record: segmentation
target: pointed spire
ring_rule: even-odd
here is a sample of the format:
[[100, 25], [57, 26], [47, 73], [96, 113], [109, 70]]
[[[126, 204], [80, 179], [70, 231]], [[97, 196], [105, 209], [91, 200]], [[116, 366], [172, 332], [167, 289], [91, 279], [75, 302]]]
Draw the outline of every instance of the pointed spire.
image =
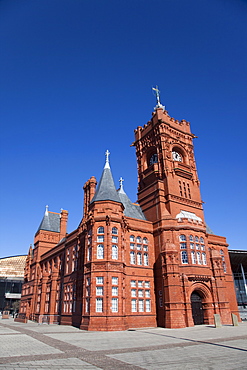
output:
[[119, 180], [120, 187], [118, 191], [120, 192], [124, 192], [123, 186], [123, 182], [124, 180], [121, 176]]
[[108, 148], [105, 153], [106, 159], [105, 166], [104, 167], [105, 169], [108, 168], [110, 169], [109, 159], [110, 151], [109, 153]]
[[94, 196], [91, 202], [106, 200], [110, 200], [121, 203], [119, 196], [115, 187], [114, 181], [112, 175], [109, 163], [109, 158], [110, 152], [107, 150], [105, 154], [106, 156], [106, 160], [103, 172], [100, 181], [98, 185]]

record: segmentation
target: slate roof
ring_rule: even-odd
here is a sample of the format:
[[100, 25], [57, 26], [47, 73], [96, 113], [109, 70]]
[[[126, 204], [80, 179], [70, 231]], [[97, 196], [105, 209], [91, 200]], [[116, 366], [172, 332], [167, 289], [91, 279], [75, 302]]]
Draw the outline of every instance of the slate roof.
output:
[[134, 218], [142, 220], [146, 220], [146, 219], [140, 207], [132, 203], [123, 189], [122, 184], [119, 190], [117, 191], [115, 186], [110, 167], [108, 157], [107, 158], [104, 169], [99, 183], [94, 196], [90, 203], [97, 201], [102, 201], [109, 200], [124, 204], [124, 212], [125, 216]]
[[40, 230], [43, 230], [56, 232], [60, 232], [60, 214], [58, 213], [49, 212], [47, 208], [46, 209], [44, 216], [38, 229], [37, 232]]
[[211, 234], [214, 235], [214, 234], [210, 227], [206, 224], [206, 230], [207, 234]]
[[92, 203], [96, 201], [100, 201], [109, 200], [121, 203], [121, 201], [116, 190], [113, 179], [110, 167], [108, 162], [106, 162], [100, 181], [97, 188], [94, 196], [90, 203]]
[[138, 219], [145, 220], [147, 220], [146, 219], [139, 205], [133, 204], [123, 189], [123, 187], [122, 185], [118, 191], [118, 194], [120, 198], [121, 202], [124, 206], [124, 212], [125, 216]]

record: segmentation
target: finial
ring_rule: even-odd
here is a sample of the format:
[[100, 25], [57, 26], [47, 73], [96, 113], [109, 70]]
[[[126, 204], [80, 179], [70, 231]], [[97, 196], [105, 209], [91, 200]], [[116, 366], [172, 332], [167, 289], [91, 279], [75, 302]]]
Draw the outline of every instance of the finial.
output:
[[45, 215], [48, 215], [48, 205], [46, 205], [46, 208]]
[[120, 186], [120, 190], [123, 190], [123, 182], [124, 180], [121, 176], [119, 180]]
[[166, 106], [163, 106], [160, 102], [160, 89], [159, 91], [157, 84], [155, 88], [153, 86], [152, 89], [155, 93], [156, 98], [157, 102], [156, 107], [154, 109], [156, 110], [158, 108], [162, 108], [164, 111], [165, 107]]
[[106, 158], [105, 167], [103, 168], [110, 168], [109, 162], [109, 158], [110, 152], [109, 153], [108, 148], [105, 153]]

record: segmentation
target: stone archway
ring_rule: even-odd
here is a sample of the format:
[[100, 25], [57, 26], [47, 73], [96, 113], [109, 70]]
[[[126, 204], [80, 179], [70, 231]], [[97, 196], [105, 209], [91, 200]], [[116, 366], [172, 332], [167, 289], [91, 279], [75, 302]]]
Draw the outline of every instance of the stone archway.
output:
[[191, 302], [192, 316], [194, 324], [195, 325], [200, 325], [204, 324], [204, 312], [203, 307], [201, 294], [197, 291], [193, 291], [190, 298]]

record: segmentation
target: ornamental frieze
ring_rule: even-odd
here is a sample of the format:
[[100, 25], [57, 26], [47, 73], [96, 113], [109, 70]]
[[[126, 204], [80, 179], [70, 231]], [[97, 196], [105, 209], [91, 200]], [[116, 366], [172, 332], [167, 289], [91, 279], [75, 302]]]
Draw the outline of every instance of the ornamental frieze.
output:
[[211, 277], [207, 276], [199, 275], [196, 275], [188, 277], [188, 280], [191, 281], [207, 282], [211, 280]]

